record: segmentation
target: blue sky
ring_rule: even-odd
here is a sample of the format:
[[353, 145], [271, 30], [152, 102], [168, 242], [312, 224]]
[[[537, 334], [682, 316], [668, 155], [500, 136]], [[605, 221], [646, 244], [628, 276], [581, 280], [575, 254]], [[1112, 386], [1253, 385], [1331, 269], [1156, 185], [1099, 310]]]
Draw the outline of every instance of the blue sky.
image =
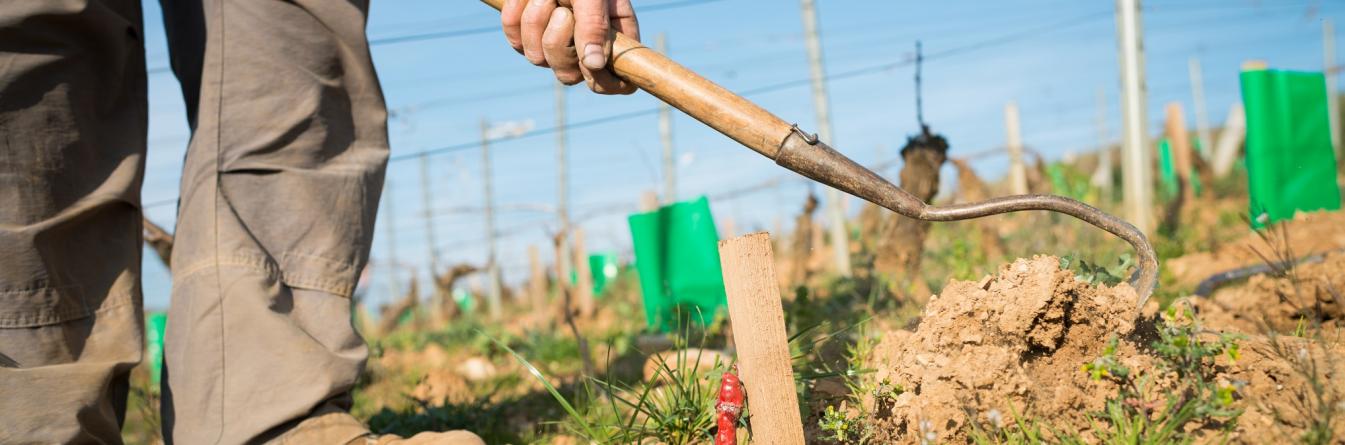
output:
[[[946, 1], [942, 2], [820, 0], [818, 6], [827, 72], [837, 74], [911, 59], [917, 38], [931, 58], [924, 66], [925, 120], [951, 141], [953, 157], [1003, 145], [1003, 106], [1011, 100], [1020, 104], [1024, 142], [1053, 160], [1098, 146], [1097, 94], [1105, 93], [1107, 133], [1114, 139], [1120, 133], [1114, 2], [1103, 0]], [[393, 118], [388, 122], [393, 156], [409, 157], [390, 164], [376, 238], [368, 299], [374, 304], [386, 301], [391, 273], [407, 280], [412, 273], [425, 274], [429, 256], [418, 152], [479, 141], [480, 122], [531, 122], [536, 129], [554, 126], [553, 77], [512, 52], [498, 30], [452, 37], [373, 45], [372, 51]], [[1243, 60], [1263, 59], [1276, 69], [1321, 70], [1323, 18], [1345, 27], [1345, 3], [1322, 0], [1155, 0], [1145, 2], [1143, 16], [1151, 129], [1158, 130], [1164, 104], [1180, 100], [1194, 122], [1187, 65], [1192, 56], [1202, 62], [1211, 123], [1221, 123], [1230, 105], [1240, 100], [1236, 73]], [[639, 15], [645, 41], [666, 32], [672, 57], [734, 92], [781, 84], [795, 85], [747, 97], [806, 130], [817, 126], [806, 81], [808, 74], [797, 2], [773, 0], [636, 0], [636, 8], [679, 4]], [[634, 208], [642, 191], [659, 189], [661, 148], [654, 114], [569, 130], [573, 215], [582, 219], [590, 248], [630, 256], [625, 207]], [[555, 134], [492, 142], [499, 248], [505, 279], [514, 282], [526, 275], [526, 246], [537, 243], [551, 259], [545, 234], [556, 227], [554, 215], [535, 210], [556, 203]], [[907, 135], [916, 131], [911, 66], [903, 66], [829, 81], [836, 148], [865, 164], [894, 158]], [[427, 155], [432, 193], [430, 220], [442, 264], [485, 261], [483, 215], [473, 211], [483, 205], [480, 149], [466, 148]], [[678, 112], [674, 118], [680, 198], [719, 193], [791, 175]], [[178, 85], [170, 73], [151, 74], [149, 151], [143, 197], [150, 219], [171, 227], [182, 159], [189, 136]], [[371, 40], [495, 26], [499, 19], [491, 9], [472, 0], [374, 0], [368, 30]], [[738, 231], [774, 228], [797, 212], [809, 188], [803, 181], [785, 181], [781, 187], [733, 199], [711, 200], [717, 218], [733, 218]], [[642, 93], [626, 97], [596, 96], [577, 86], [568, 91], [568, 119], [573, 123], [654, 108], [656, 100]], [[151, 70], [167, 65], [167, 52], [157, 0], [146, 0], [147, 64]], [[155, 256], [145, 255], [145, 302], [150, 309], [167, 308], [170, 280]], [[985, 178], [1002, 177], [1007, 161], [993, 157], [972, 163]]]

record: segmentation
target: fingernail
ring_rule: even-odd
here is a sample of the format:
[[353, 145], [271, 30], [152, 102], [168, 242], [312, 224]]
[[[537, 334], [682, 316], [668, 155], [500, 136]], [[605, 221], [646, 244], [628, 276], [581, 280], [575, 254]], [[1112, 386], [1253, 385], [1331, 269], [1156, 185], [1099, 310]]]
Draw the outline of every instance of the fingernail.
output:
[[533, 6], [543, 6], [554, 2], [554, 0], [532, 0], [532, 2], [531, 2]]
[[602, 69], [605, 64], [605, 59], [602, 46], [597, 44], [588, 44], [585, 48], [585, 53], [583, 59], [584, 65], [590, 69]]

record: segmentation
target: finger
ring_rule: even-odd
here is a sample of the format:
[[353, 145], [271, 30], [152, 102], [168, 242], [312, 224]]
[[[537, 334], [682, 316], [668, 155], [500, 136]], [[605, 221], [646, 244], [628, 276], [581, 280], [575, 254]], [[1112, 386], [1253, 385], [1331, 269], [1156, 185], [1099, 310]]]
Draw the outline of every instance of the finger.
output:
[[584, 66], [592, 70], [600, 70], [606, 66], [609, 53], [608, 42], [609, 21], [608, 0], [572, 0], [575, 23], [575, 45]]
[[593, 92], [600, 94], [632, 94], [635, 90], [635, 86], [627, 82], [614, 75], [610, 70], [592, 70], [581, 64], [580, 68], [583, 73], [588, 86]]
[[637, 41], [640, 41], [640, 34], [638, 22], [635, 12], [629, 0], [614, 0], [611, 12], [610, 22], [615, 26], [616, 30]]
[[542, 37], [556, 5], [554, 0], [528, 0], [522, 16], [521, 37], [524, 55], [530, 63], [540, 66], [548, 66], [542, 47]]
[[542, 45], [547, 64], [552, 68], [557, 79], [565, 85], [573, 85], [585, 80], [579, 69], [579, 60], [572, 45], [573, 31], [573, 16], [569, 9], [561, 7], [554, 9], [542, 38]]
[[501, 10], [501, 22], [504, 33], [510, 45], [518, 52], [522, 53], [523, 47], [521, 41], [521, 33], [520, 28], [523, 9], [528, 0], [506, 0]]

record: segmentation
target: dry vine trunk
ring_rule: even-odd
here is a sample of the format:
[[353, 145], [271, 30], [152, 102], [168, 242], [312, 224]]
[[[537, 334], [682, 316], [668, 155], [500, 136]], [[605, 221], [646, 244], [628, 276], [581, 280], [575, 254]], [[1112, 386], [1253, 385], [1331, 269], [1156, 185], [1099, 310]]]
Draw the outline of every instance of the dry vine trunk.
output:
[[814, 227], [813, 216], [816, 210], [818, 203], [816, 196], [810, 193], [805, 201], [801, 214], [797, 217], [792, 245], [790, 249], [790, 256], [789, 277], [786, 285], [791, 287], [803, 285], [809, 277], [808, 264], [812, 249], [819, 247], [813, 245], [813, 235]]
[[[963, 159], [950, 159], [951, 163], [957, 168], [958, 176], [959, 200], [964, 203], [984, 201], [990, 197], [987, 185]], [[974, 222], [977, 226], [980, 238], [980, 246], [988, 258], [999, 258], [1003, 256], [1004, 249], [996, 227], [991, 220], [981, 219]]]
[[[929, 222], [903, 217], [892, 217], [887, 220], [877, 249], [874, 267], [878, 272], [891, 276], [903, 276], [909, 279], [915, 279], [918, 273]], [[942, 136], [930, 133], [926, 126], [920, 135], [910, 138], [901, 152], [904, 162], [900, 175], [900, 187], [926, 203], [930, 203], [938, 191], [939, 171], [947, 157], [948, 143]]]
[[457, 281], [466, 276], [479, 271], [477, 267], [464, 263], [459, 263], [441, 274], [434, 275], [434, 281], [439, 308], [439, 323], [445, 323], [454, 319], [460, 314], [460, 308], [452, 296], [452, 290]]
[[873, 203], [864, 202], [863, 206], [859, 215], [860, 232], [861, 240], [873, 240], [878, 238], [881, 229], [887, 216], [887, 210]]
[[[573, 299], [573, 294], [570, 287], [566, 285], [564, 278], [558, 277], [560, 298], [562, 306], [562, 318], [576, 340], [585, 376], [591, 377], [596, 376], [596, 369], [588, 343], [578, 327], [575, 318], [580, 309], [575, 307]], [[556, 258], [558, 265], [565, 254], [562, 244], [565, 236], [563, 232], [555, 235], [552, 240], [556, 253]]]
[[380, 320], [378, 332], [382, 335], [386, 336], [398, 327], [402, 318], [408, 313], [414, 310], [419, 304], [418, 280], [413, 278], [410, 283], [410, 287], [407, 293], [399, 302], [383, 311]]
[[171, 269], [171, 257], [174, 241], [174, 236], [161, 227], [146, 218], [142, 218], [143, 222], [144, 242], [150, 245], [167, 268]]
[[1027, 180], [1029, 193], [1036, 194], [1049, 194], [1053, 192], [1053, 188], [1050, 181], [1046, 163], [1040, 153], [1033, 153], [1034, 161], [1034, 167], [1027, 170]]

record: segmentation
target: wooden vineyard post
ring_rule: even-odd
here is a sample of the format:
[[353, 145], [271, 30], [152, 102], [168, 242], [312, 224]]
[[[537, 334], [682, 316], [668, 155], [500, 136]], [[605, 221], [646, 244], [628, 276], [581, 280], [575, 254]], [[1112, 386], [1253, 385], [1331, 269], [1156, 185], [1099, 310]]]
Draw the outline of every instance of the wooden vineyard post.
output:
[[592, 279], [587, 252], [585, 246], [585, 235], [582, 228], [575, 228], [572, 233], [573, 259], [574, 268], [576, 275], [575, 286], [573, 291], [581, 317], [588, 317], [594, 315], [595, 309]]
[[1179, 180], [1179, 191], [1182, 201], [1191, 202], [1194, 196], [1194, 188], [1190, 176], [1193, 164], [1192, 157], [1192, 151], [1182, 108], [1180, 102], [1170, 102], [1165, 106], [1166, 130], [1169, 141], [1169, 148], [1171, 152], [1173, 167]]
[[546, 319], [547, 301], [547, 278], [546, 273], [540, 258], [540, 251], [536, 245], [530, 245], [528, 249], [529, 266], [530, 270], [529, 287], [529, 293], [534, 317], [540, 324]]
[[751, 413], [751, 424], [755, 443], [789, 445], [804, 444], [804, 439], [788, 345], [783, 311], [770, 238], [767, 233], [759, 232], [719, 242], [719, 250], [728, 302], [730, 320], [736, 343], [740, 374], [746, 390]]

